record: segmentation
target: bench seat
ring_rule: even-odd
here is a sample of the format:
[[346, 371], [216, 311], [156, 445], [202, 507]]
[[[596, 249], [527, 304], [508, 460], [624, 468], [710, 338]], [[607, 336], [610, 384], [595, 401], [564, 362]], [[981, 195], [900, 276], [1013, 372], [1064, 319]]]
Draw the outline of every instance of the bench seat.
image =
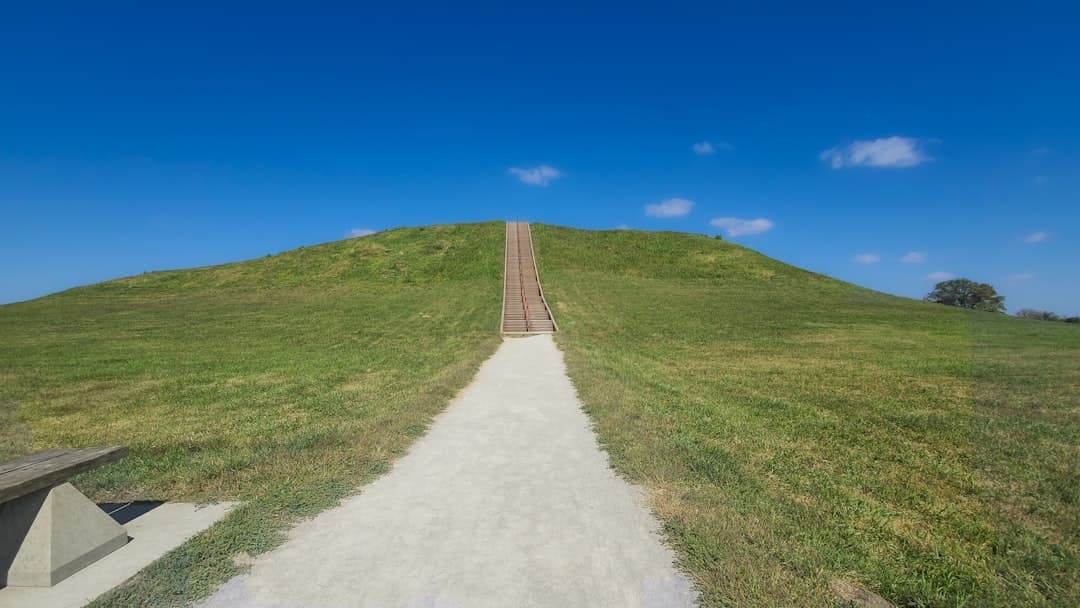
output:
[[0, 503], [27, 495], [41, 489], [57, 485], [76, 475], [124, 458], [128, 455], [128, 448], [120, 446], [68, 449], [58, 449], [48, 450], [25, 456], [16, 460], [0, 464]]

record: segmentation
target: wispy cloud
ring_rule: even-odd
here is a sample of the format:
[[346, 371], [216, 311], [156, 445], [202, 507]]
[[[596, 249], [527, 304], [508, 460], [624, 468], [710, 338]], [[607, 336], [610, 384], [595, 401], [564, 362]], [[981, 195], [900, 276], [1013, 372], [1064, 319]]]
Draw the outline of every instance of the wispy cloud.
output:
[[1011, 282], [1021, 282], [1030, 280], [1034, 278], [1034, 275], [1030, 273], [1015, 273], [1007, 276], [1007, 280]]
[[522, 183], [544, 187], [548, 185], [552, 180], [562, 177], [563, 173], [554, 167], [547, 165], [540, 165], [536, 167], [528, 168], [511, 167], [508, 171], [518, 178]]
[[719, 150], [731, 150], [735, 147], [731, 144], [726, 142], [717, 142], [704, 141], [693, 144], [691, 148], [694, 153], [700, 156], [714, 155]]
[[1027, 235], [1024, 239], [1026, 243], [1033, 244], [1040, 243], [1046, 241], [1050, 237], [1050, 233], [1043, 231], [1038, 231]]
[[918, 140], [906, 137], [894, 136], [872, 140], [858, 140], [845, 146], [831, 148], [822, 152], [819, 157], [835, 169], [859, 166], [894, 168], [902, 168], [913, 167], [929, 160], [928, 156], [922, 151]]
[[747, 219], [727, 217], [723, 218], [713, 218], [709, 224], [726, 232], [728, 236], [733, 237], [746, 236], [758, 234], [766, 232], [772, 229], [774, 225], [773, 221], [765, 218]]
[[716, 150], [714, 146], [709, 141], [703, 141], [692, 145], [692, 149], [694, 153], [700, 156], [710, 155], [715, 154]]
[[955, 275], [953, 273], [944, 271], [936, 271], [938, 272], [933, 272], [927, 275], [927, 280], [937, 282], [944, 281], [952, 279]]
[[353, 228], [347, 233], [346, 237], [362, 237], [370, 235], [375, 233], [377, 231], [367, 228]]
[[861, 254], [857, 254], [854, 258], [855, 262], [859, 264], [867, 265], [879, 263], [881, 259], [879, 254], [873, 253], [863, 253]]
[[645, 207], [645, 212], [647, 216], [666, 218], [675, 217], [682, 217], [688, 215], [694, 206], [694, 202], [688, 199], [676, 198], [670, 198], [659, 203], [649, 204]]
[[917, 251], [911, 251], [900, 258], [900, 262], [906, 264], [916, 264], [925, 262], [927, 260], [927, 256], [925, 253]]
[[619, 224], [615, 226], [616, 231], [617, 230], [630, 230], [632, 229], [629, 225], [625, 224]]

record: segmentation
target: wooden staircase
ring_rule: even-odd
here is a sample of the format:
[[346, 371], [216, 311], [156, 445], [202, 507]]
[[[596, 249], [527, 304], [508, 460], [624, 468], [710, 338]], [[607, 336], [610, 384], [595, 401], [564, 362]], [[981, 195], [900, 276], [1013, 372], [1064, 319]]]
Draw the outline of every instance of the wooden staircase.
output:
[[501, 331], [505, 334], [520, 334], [553, 333], [558, 329], [553, 317], [545, 301], [536, 268], [529, 224], [525, 222], [507, 222], [504, 279], [504, 297]]

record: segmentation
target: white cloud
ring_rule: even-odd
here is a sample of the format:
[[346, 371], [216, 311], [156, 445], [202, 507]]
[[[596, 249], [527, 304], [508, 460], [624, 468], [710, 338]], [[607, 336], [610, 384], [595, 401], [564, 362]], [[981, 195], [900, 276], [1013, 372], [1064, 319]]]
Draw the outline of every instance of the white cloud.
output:
[[926, 253], [915, 251], [911, 251], [900, 258], [901, 263], [908, 264], [915, 264], [924, 262], [928, 259]]
[[726, 217], [728, 218], [715, 218], [710, 221], [710, 225], [723, 230], [731, 237], [760, 234], [769, 231], [774, 227], [774, 223], [770, 220], [765, 218], [749, 219], [745, 219]]
[[630, 230], [632, 229], [629, 225], [625, 224], [619, 224], [615, 226], [616, 231], [617, 230]]
[[691, 147], [692, 151], [697, 155], [702, 156], [712, 155], [721, 150], [729, 151], [734, 150], [734, 146], [727, 142], [720, 141], [718, 142], [703, 141], [693, 144]]
[[672, 217], [680, 217], [688, 215], [695, 203], [691, 200], [679, 198], [671, 198], [658, 203], [646, 205], [645, 212], [648, 216], [665, 218]]
[[710, 155], [715, 154], [716, 150], [712, 143], [706, 141], [692, 144], [692, 149], [694, 153], [700, 156]]
[[375, 233], [376, 231], [371, 229], [365, 228], [353, 228], [347, 233], [347, 237], [361, 237], [370, 235]]
[[933, 272], [927, 275], [928, 280], [937, 282], [944, 281], [952, 279], [955, 275], [949, 272], [941, 271], [936, 271], [938, 272]]
[[1024, 239], [1026, 243], [1033, 244], [1041, 243], [1045, 241], [1049, 238], [1050, 234], [1047, 232], [1042, 231], [1038, 231], [1027, 235]]
[[547, 165], [541, 165], [536, 167], [526, 168], [513, 167], [509, 169], [509, 172], [514, 175], [523, 183], [531, 185], [546, 186], [553, 180], [563, 176], [562, 172], [555, 168]]
[[871, 140], [858, 140], [846, 146], [831, 148], [822, 152], [819, 157], [835, 169], [857, 166], [896, 168], [914, 167], [930, 159], [920, 148], [918, 140], [905, 137], [893, 136]]
[[1014, 274], [1008, 275], [1007, 280], [1013, 282], [1027, 281], [1033, 279], [1034, 275], [1030, 273], [1018, 273]]
[[866, 265], [875, 264], [881, 261], [880, 255], [873, 253], [864, 253], [862, 254], [857, 254], [854, 259], [856, 263]]

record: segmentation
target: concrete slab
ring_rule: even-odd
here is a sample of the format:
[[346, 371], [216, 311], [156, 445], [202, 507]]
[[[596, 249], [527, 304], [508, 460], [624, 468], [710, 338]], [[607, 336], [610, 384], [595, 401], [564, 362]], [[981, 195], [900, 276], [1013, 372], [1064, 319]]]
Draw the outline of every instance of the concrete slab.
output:
[[383, 608], [588, 607], [651, 608], [692, 606], [697, 599], [690, 581], [673, 567], [673, 553], [662, 543], [657, 523], [644, 504], [643, 492], [616, 476], [598, 445], [551, 335], [541, 336], [505, 340], [496, 354], [482, 366], [474, 382], [433, 423], [428, 433], [385, 475], [342, 504], [296, 527], [285, 544], [255, 560], [250, 573], [232, 579], [202, 605], [206, 608], [363, 607]]
[[201, 506], [179, 503], [166, 503], [129, 522], [125, 526], [131, 539], [127, 544], [50, 588], [12, 587], [0, 588], [0, 608], [80, 608], [95, 598], [123, 582], [169, 551], [222, 518], [234, 507], [236, 503], [223, 503]]

